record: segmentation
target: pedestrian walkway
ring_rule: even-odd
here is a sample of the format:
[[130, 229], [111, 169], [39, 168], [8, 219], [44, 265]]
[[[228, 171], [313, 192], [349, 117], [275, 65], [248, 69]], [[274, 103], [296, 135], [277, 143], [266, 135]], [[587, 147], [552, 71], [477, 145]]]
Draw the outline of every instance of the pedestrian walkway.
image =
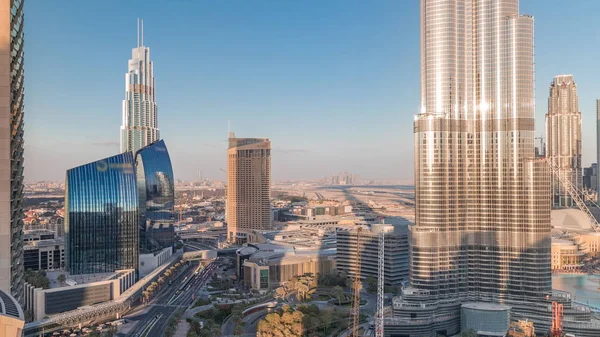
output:
[[174, 335], [174, 337], [186, 337], [188, 332], [190, 328], [190, 324], [185, 320], [184, 319], [180, 320], [176, 331]]

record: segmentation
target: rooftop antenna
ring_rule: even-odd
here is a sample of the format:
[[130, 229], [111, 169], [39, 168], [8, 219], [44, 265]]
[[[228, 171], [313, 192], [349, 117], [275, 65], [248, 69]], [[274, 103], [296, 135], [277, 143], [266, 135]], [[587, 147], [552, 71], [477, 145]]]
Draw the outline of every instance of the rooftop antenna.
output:
[[231, 138], [235, 138], [235, 136], [231, 131], [230, 119], [229, 121], [228, 119], [228, 137]]
[[141, 45], [144, 46], [144, 23], [142, 18], [141, 23]]
[[137, 18], [137, 45], [138, 49], [140, 45], [140, 20], [141, 19]]

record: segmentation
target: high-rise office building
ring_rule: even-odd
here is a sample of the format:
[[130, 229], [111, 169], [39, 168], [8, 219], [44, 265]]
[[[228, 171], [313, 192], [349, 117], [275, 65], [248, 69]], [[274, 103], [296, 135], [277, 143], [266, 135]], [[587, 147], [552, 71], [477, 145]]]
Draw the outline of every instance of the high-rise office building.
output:
[[23, 139], [24, 129], [23, 120], [24, 116], [23, 105], [23, 80], [24, 76], [23, 61], [23, 29], [24, 23], [23, 6], [24, 0], [0, 0], [0, 36], [2, 46], [0, 52], [0, 59], [3, 66], [0, 71], [0, 99], [1, 103], [0, 112], [1, 119], [5, 124], [0, 129], [0, 186], [1, 190], [0, 207], [0, 265], [0, 290], [12, 295], [21, 303], [23, 298], [23, 257], [22, 253], [23, 211]]
[[[561, 75], [555, 77], [551, 83], [548, 102], [548, 112], [546, 116], [546, 155], [563, 180], [568, 181], [580, 191], [582, 187], [581, 144], [581, 115], [578, 104], [577, 86], [572, 75]], [[576, 205], [567, 190], [558, 177], [552, 176], [552, 193], [553, 207], [572, 207]]]
[[226, 208], [228, 231], [228, 242], [244, 243], [252, 240], [252, 230], [271, 230], [271, 206], [270, 202], [271, 190], [271, 144], [269, 139], [255, 138], [236, 138], [232, 132], [229, 136], [227, 184], [227, 204]]
[[[596, 124], [597, 130], [596, 129], [597, 146], [597, 164], [600, 165], [600, 99], [597, 99], [596, 102], [597, 126]], [[596, 188], [597, 194], [597, 202], [600, 203], [600, 177], [599, 177], [596, 182], [597, 184]], [[600, 176], [600, 173], [598, 173], [598, 176]]]
[[174, 177], [170, 157], [163, 139], [139, 150], [135, 156], [136, 166], [136, 177], [138, 186], [140, 222], [140, 249], [142, 253], [152, 252], [174, 245], [174, 223], [175, 219], [174, 208]]
[[532, 306], [543, 301], [551, 292], [550, 253], [550, 204], [549, 171], [543, 159], [534, 159], [534, 75], [533, 18], [519, 14], [518, 0], [488, 1], [464, 0], [421, 0], [421, 110], [414, 122], [415, 147], [416, 225], [410, 229], [410, 287], [393, 303], [394, 319], [386, 321], [386, 335], [396, 334], [422, 337], [435, 336], [437, 331], [451, 336], [460, 331], [460, 305], [466, 302], [510, 303], [516, 318], [523, 306]]
[[121, 152], [130, 151], [134, 153], [143, 147], [157, 141], [160, 137], [157, 120], [157, 108], [155, 100], [155, 84], [153, 72], [153, 62], [150, 61], [150, 49], [144, 45], [143, 20], [141, 26], [141, 35], [139, 29], [139, 20], [138, 23], [138, 46], [132, 50], [132, 57], [129, 61], [128, 66], [128, 71], [125, 76], [125, 98], [123, 101], [123, 111], [120, 142], [121, 144]]
[[121, 154], [67, 170], [65, 188], [65, 239], [66, 265], [71, 275], [112, 272], [123, 269], [139, 269], [139, 203], [134, 164], [134, 157], [130, 151]]

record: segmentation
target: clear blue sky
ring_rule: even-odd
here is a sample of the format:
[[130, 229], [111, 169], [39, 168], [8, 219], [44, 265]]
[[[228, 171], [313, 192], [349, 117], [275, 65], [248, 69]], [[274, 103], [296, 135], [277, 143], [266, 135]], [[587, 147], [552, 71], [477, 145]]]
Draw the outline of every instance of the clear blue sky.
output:
[[[345, 170], [373, 179], [413, 179], [413, 116], [419, 109], [419, 0], [324, 0], [307, 1], [253, 0], [246, 1], [188, 0], [26, 0], [25, 28], [26, 180], [62, 180], [66, 169], [117, 153], [124, 92], [124, 76], [132, 49], [136, 44], [136, 17], [145, 20], [145, 44], [150, 47], [155, 70], [159, 126], [172, 158], [176, 179], [195, 179], [199, 168], [207, 178], [225, 179], [219, 168], [226, 166], [227, 120], [238, 137], [269, 137], [273, 142], [273, 179], [303, 179], [316, 178]], [[539, 134], [543, 133], [549, 83], [554, 75], [572, 73], [578, 85], [583, 122], [584, 166], [595, 161], [595, 100], [600, 94], [600, 26], [597, 22], [600, 5], [598, 0], [521, 0], [521, 13], [535, 16], [536, 52], [536, 127]]]

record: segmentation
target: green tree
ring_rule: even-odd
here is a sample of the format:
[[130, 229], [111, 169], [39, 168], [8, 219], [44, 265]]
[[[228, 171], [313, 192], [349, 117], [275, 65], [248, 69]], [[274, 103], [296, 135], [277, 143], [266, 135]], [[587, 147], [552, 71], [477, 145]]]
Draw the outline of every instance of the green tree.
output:
[[368, 276], [365, 280], [365, 282], [367, 286], [367, 292], [372, 293], [376, 293], [377, 291], [377, 279], [372, 276]]
[[338, 303], [338, 305], [341, 305], [342, 300], [345, 299], [344, 290], [343, 288], [339, 286], [334, 286], [336, 287], [332, 288], [331, 293], [330, 293], [333, 298], [337, 299]]
[[60, 274], [57, 276], [57, 280], [62, 287], [66, 281], [66, 276], [64, 274]]
[[24, 274], [25, 281], [30, 284], [37, 288], [40, 288], [47, 289], [50, 287], [50, 283], [46, 275], [45, 271], [41, 270], [40, 271], [26, 270]]

